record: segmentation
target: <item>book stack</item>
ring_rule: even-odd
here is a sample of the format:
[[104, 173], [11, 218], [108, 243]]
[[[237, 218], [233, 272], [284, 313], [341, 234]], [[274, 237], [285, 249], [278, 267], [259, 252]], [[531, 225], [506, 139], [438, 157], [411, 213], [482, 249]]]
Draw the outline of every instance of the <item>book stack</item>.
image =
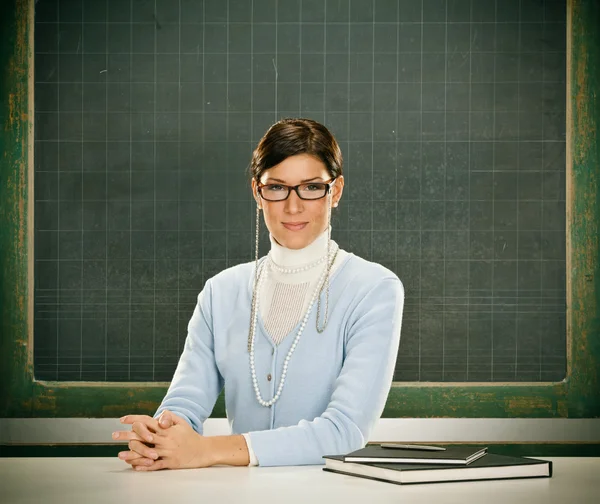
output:
[[476, 448], [461, 446], [447, 448], [427, 445], [385, 443], [377, 445], [370, 445], [346, 455], [325, 456], [325, 466], [323, 471], [401, 484], [467, 481], [501, 479], [552, 477], [552, 462], [524, 457], [515, 457], [489, 453], [487, 448]]

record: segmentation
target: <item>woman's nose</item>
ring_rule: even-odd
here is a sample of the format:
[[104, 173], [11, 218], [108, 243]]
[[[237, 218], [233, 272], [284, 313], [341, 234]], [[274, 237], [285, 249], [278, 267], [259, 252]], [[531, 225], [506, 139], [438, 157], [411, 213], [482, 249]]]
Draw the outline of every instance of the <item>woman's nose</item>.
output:
[[294, 190], [291, 190], [289, 195], [286, 201], [285, 208], [286, 212], [291, 213], [296, 213], [302, 211], [302, 201]]

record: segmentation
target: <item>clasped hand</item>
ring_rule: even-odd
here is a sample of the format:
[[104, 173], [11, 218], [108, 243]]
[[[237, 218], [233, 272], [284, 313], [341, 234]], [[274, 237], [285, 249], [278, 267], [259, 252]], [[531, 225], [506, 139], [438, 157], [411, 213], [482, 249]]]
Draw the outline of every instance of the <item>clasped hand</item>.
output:
[[119, 452], [119, 458], [131, 465], [135, 470], [150, 471], [166, 469], [207, 467], [214, 464], [210, 456], [210, 440], [194, 431], [185, 420], [171, 412], [165, 411], [158, 420], [146, 415], [128, 415], [120, 419], [121, 423], [132, 425], [132, 431], [118, 431], [113, 433], [113, 440], [128, 440], [129, 451]]

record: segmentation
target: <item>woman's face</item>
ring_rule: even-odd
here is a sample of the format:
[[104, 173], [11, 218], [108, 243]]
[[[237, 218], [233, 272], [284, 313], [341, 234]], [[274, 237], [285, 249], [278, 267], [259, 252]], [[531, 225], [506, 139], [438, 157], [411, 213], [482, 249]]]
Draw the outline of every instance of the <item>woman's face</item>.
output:
[[[313, 242], [327, 228], [328, 220], [328, 206], [336, 204], [342, 196], [344, 181], [340, 175], [333, 186], [331, 194], [316, 200], [306, 200], [300, 199], [296, 192], [291, 190], [287, 199], [282, 201], [266, 201], [258, 194], [256, 180], [252, 180], [252, 187], [255, 199], [262, 209], [267, 228], [274, 238], [280, 245], [292, 249], [301, 249]], [[264, 171], [260, 179], [261, 184], [278, 184], [293, 186], [309, 182], [329, 182], [331, 177], [323, 162], [309, 154], [300, 154], [286, 158], [280, 163]]]

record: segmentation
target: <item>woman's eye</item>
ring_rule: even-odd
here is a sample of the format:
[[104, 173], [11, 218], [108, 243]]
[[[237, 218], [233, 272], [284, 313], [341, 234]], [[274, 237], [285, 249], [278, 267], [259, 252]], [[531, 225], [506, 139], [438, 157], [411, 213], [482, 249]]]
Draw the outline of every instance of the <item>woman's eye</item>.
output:
[[319, 185], [315, 184], [308, 184], [305, 188], [306, 190], [311, 191], [317, 191], [322, 189], [323, 188]]
[[284, 188], [284, 186], [280, 185], [271, 185], [267, 186], [268, 190], [277, 191], [283, 190]]

